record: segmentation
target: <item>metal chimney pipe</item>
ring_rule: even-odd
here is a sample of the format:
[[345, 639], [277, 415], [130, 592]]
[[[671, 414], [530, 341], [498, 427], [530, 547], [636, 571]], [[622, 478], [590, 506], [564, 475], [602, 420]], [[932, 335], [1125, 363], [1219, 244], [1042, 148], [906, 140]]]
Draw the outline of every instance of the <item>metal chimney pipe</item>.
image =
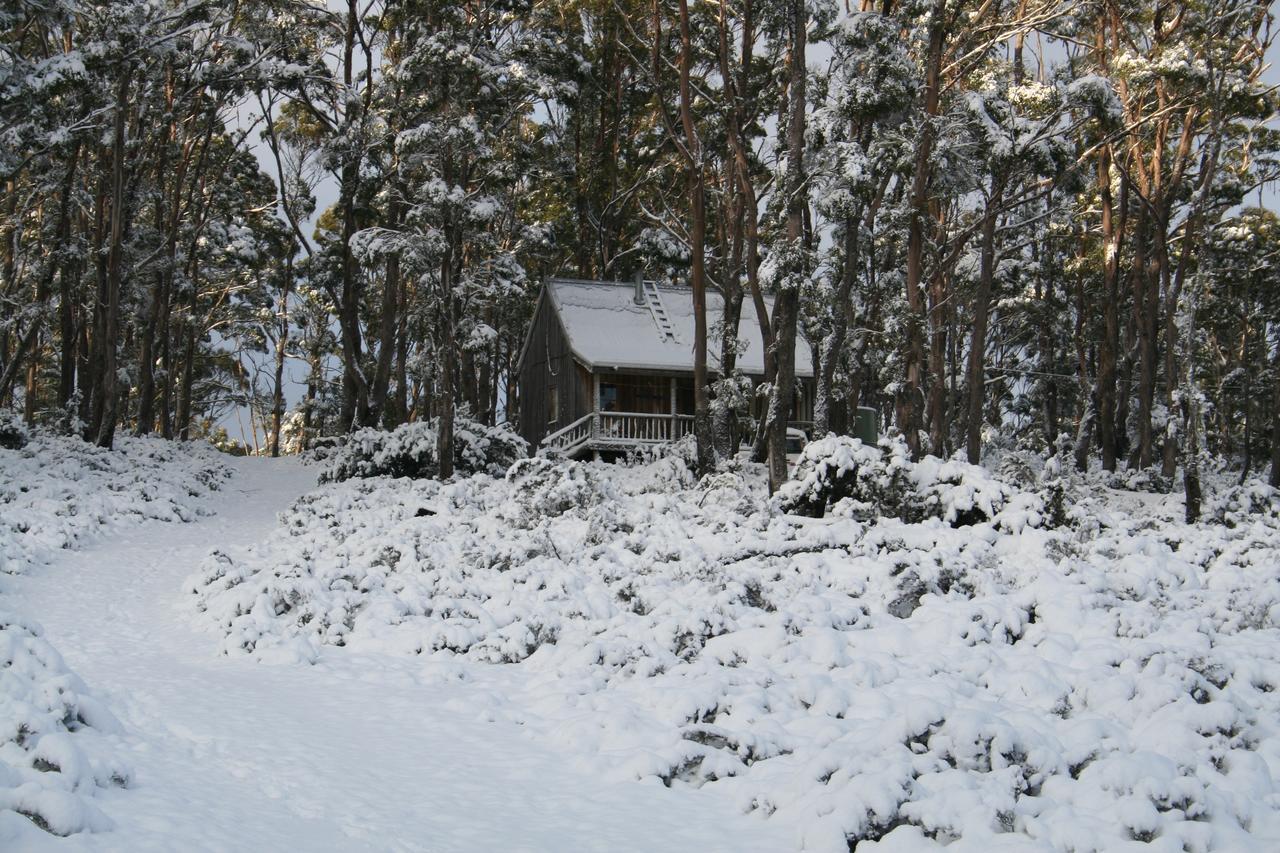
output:
[[644, 305], [646, 300], [644, 294], [644, 276], [642, 270], [637, 270], [634, 276], [634, 290], [633, 299], [636, 305]]

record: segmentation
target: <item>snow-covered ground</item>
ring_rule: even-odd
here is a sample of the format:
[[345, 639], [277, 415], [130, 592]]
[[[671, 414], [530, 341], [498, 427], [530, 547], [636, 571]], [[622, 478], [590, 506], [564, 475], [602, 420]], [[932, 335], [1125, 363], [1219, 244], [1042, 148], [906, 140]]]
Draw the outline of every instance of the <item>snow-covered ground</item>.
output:
[[[765, 500], [758, 470], [695, 483], [675, 459], [634, 468], [523, 462], [502, 480], [481, 475], [456, 483], [376, 479], [327, 485], [296, 505], [273, 535], [253, 550], [217, 552], [187, 584], [197, 618], [218, 627], [230, 658], [326, 664], [353, 655], [380, 654], [438, 661], [432, 677], [477, 685], [476, 708], [525, 728], [603, 778], [659, 780], [681, 791], [724, 791], [741, 808], [795, 828], [782, 849], [1007, 849], [1109, 851], [1136, 845], [1187, 851], [1280, 849], [1280, 519], [1274, 494], [1260, 486], [1210, 500], [1211, 522], [1185, 526], [1178, 496], [1118, 493], [1097, 477], [1077, 482], [1053, 469], [1021, 471], [1022, 489], [959, 462], [907, 463], [900, 449], [863, 470], [856, 493], [821, 520], [783, 514]], [[836, 467], [880, 457], [878, 451], [836, 447]], [[797, 506], [819, 475], [812, 468], [789, 491]], [[910, 520], [881, 516], [889, 506]]]
[[112, 738], [122, 731], [117, 720], [84, 681], [68, 667], [40, 625], [6, 581], [48, 563], [110, 529], [127, 529], [152, 522], [189, 522], [206, 510], [198, 504], [230, 474], [211, 448], [121, 437], [116, 451], [105, 451], [77, 439], [38, 434], [28, 442], [22, 428], [0, 422], [6, 440], [0, 450], [0, 842], [31, 834], [33, 823], [57, 835], [112, 827], [111, 819], [97, 808], [92, 796], [98, 788], [127, 787], [133, 774]]
[[1179, 497], [1123, 491], [1013, 458], [999, 481], [981, 469], [844, 444], [813, 444], [784, 506], [828, 510], [824, 519], [788, 514], [764, 496], [760, 470], [749, 467], [697, 482], [677, 457], [631, 467], [522, 461], [506, 477], [474, 476], [451, 484], [379, 478], [315, 485], [317, 470], [292, 461], [230, 460], [161, 443], [126, 441], [116, 456], [73, 445], [0, 453], [0, 545], [15, 576], [0, 575], [0, 608], [26, 615], [0, 619], [0, 686], [0, 706], [37, 728], [8, 731], [0, 712], [0, 850], [849, 850], [1280, 850], [1280, 505], [1265, 486], [1233, 490], [1213, 476], [1206, 523], [1183, 525]]
[[[0, 775], [33, 791], [31, 777], [47, 780], [40, 791], [76, 791], [57, 805], [71, 835], [59, 837], [44, 831], [0, 800], [0, 850], [238, 851], [249, 850], [613, 851], [702, 850], [788, 850], [795, 833], [784, 825], [741, 813], [728, 797], [711, 789], [673, 791], [658, 784], [600, 778], [525, 727], [494, 716], [496, 682], [474, 685], [447, 662], [356, 652], [326, 655], [313, 667], [265, 667], [250, 657], [221, 657], [212, 634], [194, 631], [179, 601], [182, 580], [215, 548], [236, 549], [264, 539], [276, 525], [276, 515], [315, 483], [315, 472], [290, 461], [227, 460], [235, 475], [215, 493], [186, 495], [187, 524], [140, 523], [104, 512], [65, 539], [83, 550], [46, 549], [21, 576], [3, 578], [0, 603], [37, 617], [47, 640], [62, 651], [66, 665], [90, 686], [80, 706], [101, 710], [101, 726], [59, 737], [91, 741], [81, 750], [99, 770], [118, 768], [119, 780], [68, 780], [75, 767], [35, 769], [32, 756], [10, 742], [0, 754]], [[42, 504], [46, 521], [73, 500], [130, 506], [136, 491], [89, 481]], [[0, 472], [29, 486], [43, 482], [36, 465], [17, 472], [13, 454], [2, 456]], [[173, 466], [133, 459], [142, 479], [168, 476]], [[15, 685], [0, 677], [0, 709], [8, 709], [4, 690]], [[77, 677], [59, 668], [63, 686]]]

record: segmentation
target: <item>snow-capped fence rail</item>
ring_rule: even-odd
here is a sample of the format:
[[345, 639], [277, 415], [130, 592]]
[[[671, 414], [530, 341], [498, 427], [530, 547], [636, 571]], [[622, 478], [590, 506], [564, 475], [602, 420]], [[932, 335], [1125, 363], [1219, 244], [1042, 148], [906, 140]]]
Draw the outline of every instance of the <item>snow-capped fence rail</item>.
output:
[[597, 415], [596, 439], [603, 444], [616, 442], [624, 444], [659, 443], [675, 441], [691, 433], [693, 429], [693, 417], [685, 415], [649, 414], [618, 412], [602, 412]]

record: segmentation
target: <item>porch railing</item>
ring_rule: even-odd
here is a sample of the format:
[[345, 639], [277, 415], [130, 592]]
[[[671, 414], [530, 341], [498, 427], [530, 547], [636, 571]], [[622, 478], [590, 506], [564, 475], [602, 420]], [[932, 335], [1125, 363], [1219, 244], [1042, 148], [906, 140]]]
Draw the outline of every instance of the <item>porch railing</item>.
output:
[[[584, 448], [616, 450], [639, 446], [674, 442], [692, 433], [694, 429], [694, 417], [689, 415], [651, 414], [626, 412], [595, 412], [583, 416], [567, 426], [548, 435], [541, 441], [540, 450], [553, 450], [571, 456]], [[810, 433], [812, 429], [812, 421], [791, 421], [788, 426]], [[743, 440], [751, 441], [748, 432]]]
[[652, 414], [621, 412], [598, 412], [585, 415], [567, 426], [548, 435], [541, 441], [541, 448], [571, 454], [585, 447], [619, 448], [676, 441], [693, 432], [693, 417], [688, 415]]
[[567, 454], [571, 454], [589, 443], [593, 433], [593, 414], [589, 414], [548, 435], [542, 439], [541, 445], [542, 449], [556, 450]]
[[616, 443], [625, 445], [673, 442], [693, 432], [693, 417], [686, 415], [650, 414], [619, 412], [601, 412], [596, 414], [597, 422], [594, 439], [603, 444]]

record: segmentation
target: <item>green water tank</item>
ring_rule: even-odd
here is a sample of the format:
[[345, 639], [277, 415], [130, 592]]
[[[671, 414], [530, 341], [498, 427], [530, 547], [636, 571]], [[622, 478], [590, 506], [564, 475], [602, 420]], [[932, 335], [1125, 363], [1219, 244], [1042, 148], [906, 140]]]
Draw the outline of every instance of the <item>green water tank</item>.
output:
[[878, 414], [875, 408], [861, 406], [856, 409], [853, 425], [852, 436], [861, 440], [865, 444], [875, 445], [878, 440]]

